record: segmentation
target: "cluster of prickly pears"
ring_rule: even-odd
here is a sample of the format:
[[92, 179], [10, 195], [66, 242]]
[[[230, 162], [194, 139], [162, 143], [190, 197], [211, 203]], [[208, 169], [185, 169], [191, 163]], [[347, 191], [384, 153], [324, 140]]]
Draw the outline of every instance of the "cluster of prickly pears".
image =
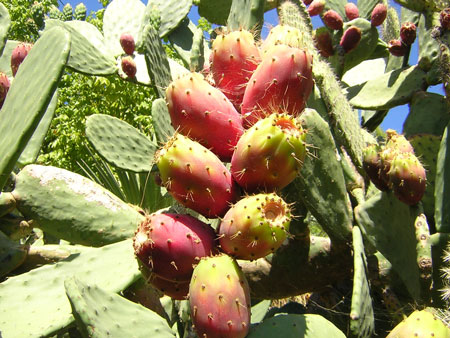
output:
[[402, 24], [400, 31], [400, 38], [389, 41], [388, 48], [390, 53], [394, 56], [401, 57], [406, 55], [410, 47], [414, 42], [416, 38], [416, 25], [411, 22], [406, 22]]
[[122, 33], [119, 39], [120, 44], [123, 50], [125, 55], [121, 57], [121, 69], [127, 78], [131, 79], [135, 78], [137, 70], [136, 62], [133, 57], [135, 50], [135, 41], [133, 35], [129, 33]]
[[373, 184], [380, 190], [385, 191], [392, 189], [396, 197], [401, 201], [409, 205], [415, 205], [421, 200], [424, 194], [426, 186], [426, 173], [423, 166], [415, 155], [413, 147], [406, 138], [402, 135], [397, 134], [394, 130], [389, 129], [387, 132], [387, 140], [384, 146], [372, 145], [368, 146], [364, 152], [363, 165], [366, 172]]

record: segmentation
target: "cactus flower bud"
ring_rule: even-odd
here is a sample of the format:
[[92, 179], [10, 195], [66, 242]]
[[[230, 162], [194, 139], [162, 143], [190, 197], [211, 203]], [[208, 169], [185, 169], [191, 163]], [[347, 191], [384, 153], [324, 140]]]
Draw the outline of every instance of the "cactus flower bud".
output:
[[131, 55], [134, 53], [135, 47], [135, 43], [134, 39], [132, 35], [128, 33], [123, 33], [120, 37], [120, 43], [122, 47], [122, 48], [127, 55]]
[[309, 5], [308, 9], [307, 9], [310, 16], [311, 17], [319, 15], [323, 11], [325, 6], [325, 2], [322, 0], [315, 0]]
[[408, 46], [413, 44], [416, 38], [416, 26], [414, 23], [410, 22], [406, 22], [402, 24], [400, 31], [400, 38], [403, 44], [407, 45]]
[[136, 74], [137, 71], [136, 64], [133, 58], [129, 56], [122, 58], [121, 63], [121, 67], [123, 72], [130, 78], [134, 78]]
[[388, 49], [391, 54], [398, 57], [402, 57], [402, 56], [406, 55], [407, 49], [406, 45], [403, 44], [402, 41], [398, 40], [399, 39], [395, 39], [388, 42]]
[[355, 5], [357, 4], [351, 3], [350, 2], [345, 5], [345, 10], [346, 16], [350, 21], [355, 19], [358, 18], [359, 18], [359, 11], [357, 6]]
[[340, 41], [340, 45], [346, 53], [350, 52], [352, 50], [357, 47], [361, 39], [362, 33], [361, 35], [361, 31], [358, 27], [354, 26], [350, 26], [344, 33]]
[[323, 18], [324, 24], [329, 28], [333, 30], [341, 30], [343, 26], [343, 20], [342, 18], [336, 11], [332, 10], [328, 10], [328, 11], [324, 13]]
[[450, 28], [450, 8], [446, 8], [442, 10], [440, 14], [440, 21], [441, 27], [445, 30], [449, 30]]
[[374, 8], [371, 14], [371, 25], [375, 27], [380, 25], [383, 23], [387, 16], [387, 7], [383, 4], [377, 4]]

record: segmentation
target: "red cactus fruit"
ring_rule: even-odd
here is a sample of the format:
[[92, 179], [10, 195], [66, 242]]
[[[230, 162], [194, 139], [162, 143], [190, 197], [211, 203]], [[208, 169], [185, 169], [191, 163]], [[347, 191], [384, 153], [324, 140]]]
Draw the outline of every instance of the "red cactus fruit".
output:
[[315, 45], [319, 52], [323, 57], [327, 58], [333, 55], [334, 51], [332, 39], [330, 33], [326, 27], [320, 27], [314, 31], [314, 39]]
[[313, 0], [303, 0], [304, 5], [306, 5], [306, 6], [310, 4], [312, 1]]
[[339, 13], [333, 10], [329, 10], [323, 14], [322, 19], [324, 23], [329, 29], [334, 30], [341, 30], [343, 27], [343, 20]]
[[418, 203], [422, 198], [425, 192], [426, 186], [426, 173], [424, 168], [420, 162], [412, 152], [399, 153], [391, 162], [390, 169], [388, 174], [396, 197], [405, 204], [414, 205]]
[[264, 189], [267, 191], [273, 191], [277, 189], [281, 189], [293, 181], [301, 167], [306, 156], [306, 133], [295, 119], [285, 114], [273, 114], [268, 117], [260, 120], [243, 134], [238, 143], [234, 152], [231, 162], [231, 171], [233, 176], [237, 183], [247, 191], [254, 191], [258, 189]]
[[444, 8], [440, 13], [440, 24], [443, 30], [449, 30], [450, 28], [450, 8]]
[[2, 107], [7, 94], [10, 87], [10, 82], [6, 74], [1, 72], [0, 73], [0, 110]]
[[134, 60], [131, 56], [126, 56], [121, 59], [121, 65], [122, 71], [126, 74], [128, 78], [134, 78], [136, 74], [137, 70], [137, 68], [136, 64]]
[[16, 76], [16, 74], [20, 65], [28, 54], [31, 49], [33, 45], [29, 43], [19, 43], [13, 50], [11, 56], [11, 68], [13, 76]]
[[219, 227], [219, 236], [220, 246], [224, 252], [238, 259], [252, 260], [264, 257], [278, 249], [286, 239], [289, 229], [291, 218], [291, 214], [288, 206], [279, 196], [274, 193], [262, 193], [256, 195], [244, 197], [229, 209], [222, 221]]
[[245, 276], [235, 260], [225, 254], [219, 256], [203, 258], [194, 270], [189, 289], [189, 299], [192, 321], [196, 332], [199, 337], [218, 338], [243, 338], [247, 335], [250, 325], [250, 290]]
[[233, 105], [219, 89], [215, 88], [205, 81], [202, 75], [197, 73], [191, 73], [176, 80], [169, 85], [166, 91], [166, 99], [173, 127], [178, 130], [182, 135], [189, 135], [190, 138], [197, 141], [208, 148], [223, 160], [230, 161], [235, 146], [244, 129], [242, 123], [242, 117], [236, 110]]
[[261, 46], [261, 54], [264, 56], [268, 50], [269, 50], [275, 45], [283, 44], [292, 47], [303, 49], [305, 45], [303, 41], [303, 35], [299, 29], [297, 28], [285, 25], [278, 25], [271, 28], [267, 37]]
[[350, 2], [345, 5], [345, 9], [346, 17], [347, 17], [349, 21], [359, 18], [359, 10], [356, 4]]
[[410, 22], [406, 22], [404, 23], [403, 23], [400, 29], [400, 38], [402, 43], [408, 46], [413, 44], [416, 38], [416, 26], [414, 23]]
[[220, 35], [215, 39], [212, 45], [213, 51], [211, 61], [211, 71], [216, 85], [228, 98], [232, 102], [236, 109], [240, 110], [246, 85], [253, 72], [256, 68], [260, 61], [259, 50], [256, 45], [252, 34], [245, 30], [240, 30]]
[[175, 199], [183, 205], [209, 218], [223, 216], [234, 201], [237, 192], [236, 187], [231, 174], [217, 156], [209, 150], [200, 144], [178, 133], [176, 133], [166, 144], [166, 145], [155, 154], [155, 162], [159, 170], [161, 179], [164, 185]]
[[310, 16], [311, 17], [316, 16], [322, 13], [325, 7], [325, 1], [323, 0], [313, 0], [307, 9], [308, 13]]
[[189, 290], [190, 279], [185, 281], [176, 281], [164, 279], [160, 277], [155, 274], [152, 274], [149, 279], [149, 283], [154, 287], [164, 294], [176, 300], [183, 300], [187, 298]]
[[135, 50], [135, 41], [133, 36], [129, 33], [123, 33], [120, 37], [120, 43], [125, 53], [132, 56]]
[[389, 186], [387, 180], [381, 178], [380, 174], [382, 169], [382, 164], [380, 154], [381, 149], [377, 144], [373, 144], [366, 147], [363, 151], [363, 167], [368, 176], [371, 181], [379, 190], [384, 191], [389, 191]]
[[210, 226], [191, 216], [187, 215], [168, 213], [154, 213], [146, 216], [145, 220], [140, 224], [134, 236], [133, 243], [135, 254], [141, 264], [150, 272], [156, 274], [161, 278], [176, 281], [186, 281], [190, 279], [193, 271], [193, 265], [198, 263], [201, 257], [212, 255], [215, 251], [215, 235], [214, 231]]
[[379, 3], [381, 4], [377, 4], [372, 11], [371, 16], [371, 25], [375, 27], [380, 25], [383, 23], [387, 16], [387, 7], [383, 4]]
[[313, 88], [312, 67], [312, 56], [306, 51], [284, 45], [276, 45], [269, 49], [264, 56], [263, 60], [257, 68], [250, 79], [245, 91], [242, 107], [242, 114], [244, 118], [244, 126], [248, 127], [255, 123], [258, 119], [276, 112], [284, 112], [294, 116], [300, 115]]
[[396, 39], [392, 39], [394, 40], [390, 40], [388, 44], [388, 49], [391, 55], [398, 57], [403, 57], [407, 52], [407, 47], [406, 45], [401, 42], [403, 41]]
[[362, 34], [360, 29], [356, 26], [352, 26], [345, 30], [345, 31], [340, 41], [340, 45], [343, 49], [345, 53], [347, 53], [351, 51], [357, 47], [361, 39]]

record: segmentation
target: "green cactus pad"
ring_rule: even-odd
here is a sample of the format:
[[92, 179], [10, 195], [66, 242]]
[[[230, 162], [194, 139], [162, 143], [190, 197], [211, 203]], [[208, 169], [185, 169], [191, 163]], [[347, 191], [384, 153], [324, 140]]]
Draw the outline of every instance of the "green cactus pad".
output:
[[6, 8], [3, 4], [0, 4], [0, 55], [1, 55], [6, 44], [7, 40], [7, 34], [11, 24], [11, 22], [9, 14]]
[[119, 168], [135, 172], [147, 172], [151, 171], [153, 156], [156, 150], [157, 146], [153, 143], [143, 134], [127, 123], [112, 116], [101, 114], [90, 115], [86, 120], [86, 136], [96, 150], [108, 163]]
[[358, 337], [365, 337], [369, 338], [373, 336], [375, 328], [374, 314], [368, 279], [367, 259], [364, 250], [364, 244], [360, 228], [358, 226], [354, 226], [352, 231], [353, 237], [354, 274], [352, 300], [350, 318], [350, 330], [353, 336]]
[[344, 20], [346, 18], [345, 11], [345, 6], [347, 2], [347, 0], [326, 0], [325, 3], [325, 7], [323, 13], [328, 10], [332, 10], [336, 11]]
[[2, 278], [10, 272], [21, 265], [25, 259], [27, 255], [27, 248], [23, 245], [15, 241], [13, 241], [0, 231], [0, 278]]
[[172, 126], [169, 112], [165, 100], [160, 98], [153, 101], [152, 106], [152, 121], [156, 136], [159, 143], [163, 144], [167, 142], [169, 138], [175, 134], [175, 130]]
[[274, 317], [266, 319], [258, 325], [252, 328], [247, 338], [270, 338], [279, 336], [285, 338], [296, 338], [300, 337], [305, 338], [328, 337], [339, 338], [344, 338], [345, 336], [335, 325], [320, 315], [310, 314], [301, 315], [295, 314], [281, 314]]
[[316, 111], [307, 108], [300, 118], [304, 121], [303, 125], [306, 130], [308, 130], [306, 144], [312, 145], [309, 150], [312, 154], [308, 154], [301, 169], [299, 177], [294, 182], [298, 189], [299, 197], [332, 239], [343, 240], [347, 239], [351, 234], [352, 219], [351, 214], [344, 176], [340, 162], [337, 157], [336, 150], [336, 145], [329, 129], [329, 125], [320, 117]]
[[264, 9], [265, 1], [259, 0], [233, 0], [229, 15], [227, 21], [227, 27], [231, 30], [238, 30], [240, 29], [251, 30], [255, 32], [257, 39], [260, 35], [260, 33], [264, 20]]
[[59, 20], [49, 19], [46, 22], [46, 30], [56, 26], [66, 29], [69, 33], [72, 41], [69, 59], [68, 66], [79, 72], [90, 75], [110, 75], [117, 72], [116, 60], [108, 50], [101, 32], [93, 25], [87, 22], [81, 21], [75, 21], [63, 22]]
[[134, 37], [136, 45], [140, 43], [139, 38], [139, 34], [143, 26], [142, 23], [144, 19], [145, 9], [144, 3], [139, 0], [113, 0], [107, 7], [104, 13], [103, 21], [104, 41], [111, 55], [116, 56], [124, 54], [124, 52], [120, 44], [120, 36], [124, 33], [129, 33]]
[[41, 148], [42, 144], [50, 126], [55, 111], [57, 106], [58, 100], [58, 91], [55, 91], [52, 99], [49, 104], [45, 113], [36, 129], [33, 134], [26, 147], [18, 159], [18, 163], [20, 166], [24, 166], [28, 164], [34, 163], [37, 158]]
[[380, 192], [355, 208], [355, 218], [363, 233], [366, 240], [378, 250], [391, 264], [402, 280], [410, 294], [415, 300], [420, 298], [419, 269], [416, 260], [416, 247], [417, 243], [415, 233], [414, 223], [416, 218], [416, 210], [399, 201], [392, 193]]
[[351, 87], [347, 89], [347, 96], [350, 102], [354, 107], [362, 109], [376, 110], [389, 109], [393, 107], [407, 103], [411, 100], [412, 95], [416, 92], [424, 89], [426, 85], [426, 73], [419, 68], [414, 66], [403, 70], [398, 69], [385, 74], [375, 79], [366, 82], [362, 84]]
[[408, 317], [403, 321], [396, 326], [389, 334], [386, 338], [418, 337], [431, 337], [450, 338], [450, 329], [439, 319], [429, 311], [425, 310], [420, 311], [416, 310]]
[[144, 218], [132, 207], [123, 202], [114, 195], [99, 185], [80, 175], [59, 168], [36, 165], [27, 165], [16, 177], [16, 184], [13, 195], [17, 202], [17, 208], [25, 217], [33, 219], [38, 222], [41, 229], [58, 238], [64, 239], [70, 242], [94, 246], [98, 246], [119, 241], [131, 237], [138, 225]]
[[155, 8], [158, 10], [161, 16], [161, 23], [159, 29], [159, 35], [161, 38], [164, 37], [177, 27], [188, 14], [192, 5], [192, 0], [149, 0], [147, 6], [147, 12]]
[[437, 13], [429, 13], [429, 15], [421, 15], [418, 24], [418, 41], [420, 46], [418, 58], [420, 59], [419, 64], [427, 70], [432, 67], [432, 64], [438, 61], [439, 53], [439, 44], [437, 40], [433, 38], [429, 38], [432, 36], [432, 30], [438, 21], [435, 17], [432, 21], [432, 16], [440, 15]]
[[417, 264], [419, 268], [420, 272], [421, 296], [422, 297], [421, 302], [428, 304], [430, 301], [430, 294], [432, 279], [432, 270], [436, 267], [433, 267], [432, 260], [432, 251], [430, 239], [430, 232], [426, 217], [423, 213], [418, 215], [415, 221], [415, 232], [417, 244], [416, 246], [417, 256]]
[[199, 15], [205, 18], [210, 22], [220, 25], [226, 25], [228, 17], [232, 4], [232, 0], [202, 0], [198, 2], [198, 9]]
[[251, 324], [256, 324], [261, 322], [264, 318], [268, 311], [271, 306], [271, 300], [262, 300], [257, 304], [252, 306], [251, 311]]
[[194, 35], [197, 30], [197, 28], [195, 24], [187, 18], [182, 21], [178, 27], [171, 32], [168, 36], [169, 41], [186, 67], [189, 67], [190, 64], [191, 52], [194, 41]]
[[373, 9], [380, 1], [378, 0], [359, 0], [357, 1], [357, 5], [359, 12], [359, 16], [368, 20], [370, 20]]
[[198, 72], [202, 71], [205, 61], [205, 54], [204, 56], [205, 47], [204, 49], [205, 42], [203, 30], [198, 27], [194, 32], [193, 38], [193, 42], [191, 50], [190, 59], [189, 69], [193, 72]]
[[103, 290], [96, 285], [89, 283], [85, 283], [76, 278], [69, 278], [64, 283], [66, 292], [70, 302], [77, 326], [86, 336], [94, 338], [115, 337], [137, 337], [172, 338], [176, 337], [175, 333], [169, 326], [166, 320], [150, 310], [139, 304], [134, 303], [114, 293]]
[[382, 76], [385, 72], [386, 65], [386, 61], [382, 58], [376, 58], [378, 59], [367, 60], [362, 62], [358, 65], [349, 70], [343, 75], [342, 80], [345, 84], [349, 86], [353, 86], [358, 85], [377, 77]]
[[0, 71], [4, 73], [10, 78], [14, 75], [12, 75], [11, 64], [11, 56], [12, 52], [16, 46], [20, 43], [19, 41], [11, 40], [7, 40], [3, 50], [3, 52], [0, 57]]
[[19, 69], [9, 91], [0, 114], [0, 128], [3, 139], [0, 146], [0, 190], [3, 188], [20, 155], [34, 132], [46, 110], [61, 77], [68, 58], [70, 47], [70, 37], [65, 31], [59, 28], [55, 28], [44, 33], [31, 50]]
[[64, 282], [68, 277], [77, 276], [87, 283], [95, 283], [104, 290], [111, 292], [118, 292], [124, 289], [138, 279], [141, 275], [135, 258], [131, 239], [99, 248], [91, 248], [70, 256], [58, 263], [37, 268], [29, 272], [11, 278], [0, 284], [0, 325], [3, 338], [25, 337], [36, 337], [51, 336], [72, 324], [74, 320], [69, 302], [64, 289]]
[[437, 160], [436, 171], [435, 194], [435, 218], [436, 228], [438, 232], [450, 233], [450, 181], [448, 178], [450, 174], [450, 122], [447, 126], [441, 141]]

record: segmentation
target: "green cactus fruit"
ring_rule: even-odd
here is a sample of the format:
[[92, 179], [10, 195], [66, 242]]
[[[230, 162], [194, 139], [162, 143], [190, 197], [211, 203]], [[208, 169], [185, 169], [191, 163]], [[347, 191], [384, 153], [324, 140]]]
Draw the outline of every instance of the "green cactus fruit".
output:
[[0, 110], [2, 106], [7, 94], [10, 87], [10, 82], [8, 77], [5, 73], [1, 72], [0, 73]]
[[192, 139], [197, 141], [217, 155], [221, 159], [225, 161], [230, 161], [234, 147], [244, 130], [241, 116], [237, 111], [232, 104], [220, 90], [210, 85], [200, 73], [191, 73], [176, 80], [169, 85], [166, 91], [166, 99], [173, 127], [179, 131], [182, 135], [187, 135]]
[[11, 68], [13, 76], [16, 76], [16, 74], [20, 65], [28, 54], [31, 49], [33, 45], [29, 43], [19, 43], [13, 50], [11, 54]]
[[41, 2], [35, 1], [31, 7], [31, 14], [34, 21], [38, 28], [41, 29], [44, 27], [44, 22], [45, 10], [43, 5]]
[[135, 41], [133, 35], [129, 33], [122, 33], [120, 37], [120, 44], [122, 47], [122, 48], [127, 55], [133, 55], [133, 54], [135, 50]]
[[314, 31], [314, 33], [313, 37], [315, 46], [321, 55], [322, 56], [326, 58], [330, 57], [334, 54], [334, 50], [333, 43], [331, 35], [329, 31], [326, 27], [320, 27]]
[[387, 16], [387, 9], [386, 5], [380, 3], [376, 5], [372, 11], [371, 16], [371, 25], [375, 27], [379, 26], [383, 23]]
[[190, 279], [181, 281], [168, 280], [161, 277], [155, 274], [151, 274], [149, 278], [148, 277], [148, 282], [155, 288], [161, 292], [165, 295], [170, 297], [175, 300], [183, 300], [188, 297], [189, 289]]
[[231, 171], [233, 176], [237, 183], [247, 191], [254, 191], [258, 189], [263, 189], [270, 191], [281, 189], [294, 180], [300, 170], [306, 156], [306, 132], [295, 119], [286, 114], [274, 114], [260, 120], [244, 133], [240, 138], [232, 157], [231, 164]]
[[350, 27], [346, 29], [340, 41], [340, 45], [346, 54], [347, 53], [351, 51], [357, 47], [361, 39], [362, 35], [361, 31], [358, 27], [354, 26], [350, 26]]
[[344, 6], [346, 16], [349, 21], [359, 18], [359, 10], [356, 4], [351, 2], [349, 2]]
[[450, 329], [440, 320], [430, 312], [426, 310], [422, 310], [420, 311], [416, 310], [408, 317], [393, 329], [386, 338], [406, 338], [413, 337], [422, 338], [429, 337], [450, 338]]
[[307, 10], [310, 17], [316, 16], [322, 13], [325, 7], [325, 1], [323, 0], [315, 0], [313, 1], [312, 1]]
[[334, 10], [330, 9], [323, 14], [322, 19], [326, 27], [327, 27], [332, 30], [341, 30], [343, 27], [343, 20], [340, 14]]
[[145, 220], [140, 224], [134, 236], [133, 243], [135, 254], [144, 270], [155, 274], [164, 279], [182, 281], [186, 281], [190, 279], [193, 269], [193, 264], [197, 264], [201, 257], [212, 255], [215, 251], [215, 234], [213, 229], [208, 225], [189, 215], [169, 213], [157, 213], [146, 216]]
[[234, 202], [237, 192], [235, 184], [229, 171], [215, 154], [200, 144], [180, 134], [176, 133], [155, 155], [155, 162], [159, 170], [162, 182], [172, 196], [180, 203], [186, 207], [198, 212], [206, 217], [216, 217], [223, 216], [229, 208], [230, 203]]
[[64, 21], [68, 21], [72, 20], [73, 16], [73, 9], [69, 2], [65, 4], [62, 11], [62, 20]]
[[413, 153], [407, 152], [397, 154], [390, 163], [390, 169], [388, 173], [390, 182], [394, 191], [395, 196], [401, 201], [409, 205], [415, 205], [421, 200], [425, 192], [426, 186], [426, 173], [424, 167]]
[[260, 61], [259, 49], [256, 46], [253, 35], [249, 31], [241, 29], [242, 30], [235, 31], [217, 36], [212, 45], [211, 66], [211, 70], [216, 87], [220, 89], [228, 98], [232, 102], [236, 109], [240, 110], [245, 89], [247, 83]]
[[189, 289], [189, 298], [192, 322], [199, 337], [218, 338], [242, 338], [247, 335], [250, 325], [250, 292], [248, 283], [243, 273], [235, 260], [225, 254], [219, 256], [203, 258], [194, 270]]
[[381, 159], [380, 154], [380, 146], [376, 144], [372, 144], [367, 147], [363, 150], [363, 167], [368, 176], [371, 181], [379, 190], [384, 191], [389, 190], [389, 186], [387, 181], [383, 180], [380, 175], [382, 167]]
[[244, 124], [247, 128], [252, 125], [259, 119], [273, 113], [287, 113], [293, 116], [297, 116], [301, 114], [313, 87], [312, 66], [312, 55], [303, 50], [285, 45], [275, 45], [268, 50], [263, 57], [263, 59], [251, 77], [245, 91], [241, 111], [244, 117]]
[[83, 21], [86, 19], [87, 13], [87, 9], [84, 3], [80, 3], [76, 5], [74, 12], [74, 19], [76, 20]]
[[301, 49], [305, 49], [305, 44], [303, 39], [303, 35], [299, 29], [297, 28], [286, 25], [277, 25], [272, 27], [267, 37], [263, 42], [261, 46], [261, 51], [263, 56], [272, 46], [282, 44]]
[[245, 197], [231, 207], [225, 215], [218, 230], [220, 246], [223, 251], [232, 256], [239, 259], [253, 260], [264, 257], [278, 249], [286, 239], [288, 234], [291, 217], [289, 207], [285, 201], [275, 193], [263, 193]]
[[126, 56], [121, 59], [121, 68], [123, 72], [127, 77], [131, 79], [135, 78], [137, 70], [136, 62], [134, 60], [131, 56]]

